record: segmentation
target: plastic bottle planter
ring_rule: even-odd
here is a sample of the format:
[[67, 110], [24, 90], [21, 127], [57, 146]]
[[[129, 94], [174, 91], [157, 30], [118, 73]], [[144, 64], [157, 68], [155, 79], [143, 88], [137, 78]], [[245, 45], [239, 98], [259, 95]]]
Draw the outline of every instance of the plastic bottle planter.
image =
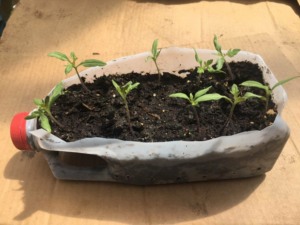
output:
[[[38, 150], [43, 153], [55, 177], [59, 179], [76, 180], [87, 180], [108, 181], [143, 185], [152, 184], [187, 182], [206, 180], [241, 178], [256, 176], [271, 170], [282, 150], [289, 136], [289, 129], [279, 114], [273, 124], [260, 131], [249, 131], [230, 136], [225, 136], [205, 141], [180, 141], [145, 143], [101, 138], [88, 138], [68, 143], [41, 129], [36, 130], [36, 120], [24, 121], [24, 113], [14, 118], [11, 127], [12, 139], [18, 149], [24, 149]], [[87, 80], [92, 82], [94, 75], [130, 73], [131, 71], [156, 73], [154, 64], [144, 60], [150, 54], [147, 52], [111, 61], [103, 68], [92, 68], [82, 72], [82, 76], [87, 74]], [[193, 68], [197, 65], [194, 59], [194, 49], [174, 48], [162, 49], [158, 62], [162, 71], [178, 71]], [[264, 73], [264, 78], [270, 85], [274, 85], [277, 81], [260, 56], [247, 52], [240, 52], [233, 60], [238, 61], [247, 60], [260, 65]], [[274, 92], [274, 100], [278, 106], [278, 110], [280, 115], [287, 97], [282, 87], [277, 87]], [[87, 156], [88, 162], [85, 166], [69, 164], [62, 160], [67, 156], [77, 156], [81, 159]], [[199, 50], [204, 60], [214, 57], [214, 51], [206, 50]], [[72, 77], [63, 81], [66, 87], [78, 82], [77, 77]]]

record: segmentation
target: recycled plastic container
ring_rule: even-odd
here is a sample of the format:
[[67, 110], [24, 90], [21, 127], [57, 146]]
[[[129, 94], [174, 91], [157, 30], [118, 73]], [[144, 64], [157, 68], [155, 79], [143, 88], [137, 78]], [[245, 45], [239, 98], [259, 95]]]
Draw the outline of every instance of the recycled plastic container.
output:
[[[249, 131], [229, 136], [223, 136], [205, 141], [182, 141], [154, 142], [148, 143], [96, 137], [92, 138], [87, 138], [72, 142], [66, 142], [42, 129], [36, 129], [37, 119], [25, 121], [24, 117], [29, 113], [20, 113], [13, 118], [11, 126], [11, 138], [17, 148], [26, 151], [39, 151], [44, 155], [56, 179], [71, 180], [87, 180], [117, 182], [142, 185], [174, 183], [251, 177], [263, 174], [271, 170], [289, 137], [289, 128], [280, 116], [287, 98], [284, 88], [280, 86], [273, 91], [273, 99], [276, 104], [279, 112], [273, 124], [259, 131]], [[81, 72], [81, 76], [85, 76], [87, 82], [92, 82], [95, 76], [100, 76], [104, 74], [124, 74], [132, 72], [149, 73], [155, 73], [156, 69], [152, 61], [145, 62], [146, 57], [151, 53], [147, 52], [110, 61], [104, 68], [91, 68]], [[194, 59], [194, 49], [171, 47], [162, 50], [157, 62], [162, 72], [171, 72], [181, 76], [177, 71], [194, 68], [198, 65]], [[259, 64], [266, 82], [272, 87], [278, 81], [260, 56], [249, 52], [241, 51], [232, 61], [248, 61]], [[203, 60], [215, 59], [215, 51], [198, 49], [198, 53]], [[64, 87], [79, 83], [77, 76], [73, 76], [63, 81]]]

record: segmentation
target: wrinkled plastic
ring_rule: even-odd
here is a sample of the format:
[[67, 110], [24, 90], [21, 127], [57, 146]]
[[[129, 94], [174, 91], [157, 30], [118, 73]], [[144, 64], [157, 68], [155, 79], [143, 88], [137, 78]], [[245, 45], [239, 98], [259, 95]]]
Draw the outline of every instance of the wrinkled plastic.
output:
[[[287, 98], [284, 89], [280, 86], [274, 90], [273, 97], [278, 107], [279, 114], [273, 124], [260, 131], [245, 132], [230, 136], [225, 136], [205, 141], [178, 141], [147, 143], [104, 138], [87, 138], [72, 142], [66, 142], [51, 134], [41, 129], [31, 131], [30, 134], [35, 146], [44, 152], [54, 175], [59, 179], [112, 181], [137, 184], [152, 184], [186, 182], [203, 180], [236, 178], [256, 176], [271, 170], [286, 142], [289, 136], [289, 129], [280, 116]], [[94, 67], [80, 73], [86, 77], [87, 82], [92, 82], [95, 76], [99, 76], [111, 74], [124, 74], [132, 72], [149, 73], [155, 73], [156, 69], [153, 61], [144, 61], [151, 52], [146, 52], [110, 61], [104, 68]], [[198, 65], [194, 58], [194, 49], [172, 47], [162, 50], [158, 60], [159, 69], [163, 72], [171, 72], [182, 76], [177, 71], [194, 68]], [[67, 167], [58, 161], [57, 152], [70, 153], [80, 153], [94, 155], [102, 158], [106, 163], [105, 167], [95, 169]], [[272, 86], [278, 81], [259, 55], [242, 51], [235, 57], [233, 61], [248, 61], [259, 64], [263, 72], [265, 81]], [[198, 49], [198, 54], [203, 60], [216, 59], [215, 51]], [[75, 76], [63, 81], [65, 88], [80, 81]]]

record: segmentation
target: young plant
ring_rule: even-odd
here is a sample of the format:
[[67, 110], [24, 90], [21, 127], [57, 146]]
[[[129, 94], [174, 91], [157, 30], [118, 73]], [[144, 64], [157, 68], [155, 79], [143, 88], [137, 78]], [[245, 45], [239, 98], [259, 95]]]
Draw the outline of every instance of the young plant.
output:
[[228, 57], [233, 57], [239, 53], [240, 49], [230, 49], [225, 53], [222, 52], [222, 48], [220, 44], [219, 43], [218, 38], [215, 34], [214, 36], [214, 41], [213, 39], [214, 46], [218, 54], [219, 58], [217, 61], [217, 65], [216, 68], [217, 70], [221, 70], [224, 64], [226, 64], [225, 65], [232, 80], [236, 79], [235, 78], [235, 77], [228, 63], [227, 63], [225, 58]]
[[237, 85], [235, 84], [233, 84], [230, 91], [233, 96], [233, 99], [227, 98], [229, 97], [224, 97], [227, 101], [231, 103], [231, 107], [229, 116], [225, 126], [227, 126], [227, 125], [231, 119], [232, 119], [234, 110], [237, 104], [244, 102], [250, 98], [259, 98], [263, 100], [265, 99], [265, 97], [258, 95], [255, 94], [250, 92], [247, 92], [243, 95], [242, 96]]
[[278, 82], [271, 88], [267, 85], [265, 85], [259, 82], [251, 80], [247, 81], [244, 82], [240, 84], [240, 85], [248, 87], [255, 87], [261, 89], [263, 89], [265, 92], [265, 111], [267, 112], [269, 105], [269, 101], [272, 93], [275, 88], [288, 82], [292, 80], [300, 77], [300, 76], [294, 76]]
[[72, 71], [72, 69], [74, 69], [82, 86], [85, 91], [90, 92], [90, 91], [84, 83], [84, 82], [79, 74], [78, 69], [79, 66], [90, 67], [101, 66], [105, 66], [106, 64], [106, 63], [99, 60], [93, 59], [88, 59], [76, 64], [77, 58], [74, 52], [71, 52], [69, 57], [68, 58], [66, 54], [59, 52], [52, 52], [47, 55], [67, 62], [66, 68], [65, 69], [65, 73], [66, 75]]
[[169, 96], [169, 97], [185, 99], [186, 100], [190, 103], [194, 114], [196, 119], [198, 131], [200, 134], [200, 122], [199, 117], [197, 111], [195, 107], [198, 107], [200, 102], [209, 101], [213, 101], [218, 100], [225, 97], [217, 93], [205, 94], [210, 90], [211, 86], [210, 87], [200, 90], [193, 95], [194, 94], [190, 93], [189, 96], [184, 93], [174, 93], [170, 95]]
[[160, 83], [161, 75], [162, 75], [159, 68], [157, 64], [157, 59], [161, 51], [161, 48], [159, 51], [157, 47], [158, 45], [158, 39], [157, 39], [155, 40], [154, 41], [152, 45], [151, 53], [152, 55], [147, 57], [146, 60], [146, 61], [150, 59], [153, 60], [154, 63], [156, 67], [158, 75], [159, 75], [159, 81]]
[[199, 65], [197, 69], [197, 73], [201, 76], [205, 71], [211, 72], [210, 73], [214, 72], [221, 73], [225, 73], [221, 70], [215, 69], [212, 67], [213, 60], [212, 59], [205, 61], [202, 60], [199, 56], [196, 50], [194, 48], [195, 54], [195, 59], [198, 63]]
[[123, 100], [124, 104], [125, 104], [126, 114], [129, 126], [130, 131], [132, 135], [134, 135], [131, 123], [131, 118], [128, 104], [127, 100], [127, 96], [132, 90], [137, 88], [140, 83], [134, 83], [134, 84], [130, 81], [124, 85], [122, 86], [121, 86], [113, 80], [112, 81], [112, 82], [115, 88]]
[[51, 112], [51, 108], [54, 103], [64, 92], [64, 88], [62, 84], [63, 83], [58, 83], [53, 90], [50, 95], [46, 96], [45, 100], [41, 99], [34, 99], [34, 103], [36, 104], [37, 108], [38, 109], [34, 111], [28, 116], [24, 118], [27, 120], [37, 118], [39, 121], [42, 128], [51, 133], [52, 130], [49, 121], [49, 119], [63, 129], [63, 125], [58, 121], [54, 117]]

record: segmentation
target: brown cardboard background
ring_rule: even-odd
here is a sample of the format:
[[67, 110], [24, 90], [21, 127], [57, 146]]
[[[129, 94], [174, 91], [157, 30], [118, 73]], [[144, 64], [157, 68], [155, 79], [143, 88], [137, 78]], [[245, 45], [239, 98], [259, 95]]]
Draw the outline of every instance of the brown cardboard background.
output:
[[[33, 109], [32, 98], [45, 96], [54, 85], [64, 78], [63, 63], [46, 56], [48, 52], [56, 50], [66, 52], [75, 51], [80, 58], [99, 58], [105, 61], [131, 54], [149, 50], [154, 39], [159, 38], [159, 47], [174, 46], [212, 48], [212, 34], [223, 34], [222, 43], [224, 49], [235, 47], [261, 54], [279, 80], [294, 75], [300, 75], [300, 33], [299, 6], [296, 1], [237, 1], [179, 1], [155, 0], [150, 1], [116, 0], [112, 1], [98, 0], [67, 1], [23, 0], [18, 6], [10, 19], [0, 44], [0, 74], [1, 78], [0, 99], [0, 149], [2, 153], [0, 159], [0, 224], [165, 224], [300, 224], [300, 200], [299, 196], [300, 184], [300, 106], [299, 102], [300, 90], [299, 80], [285, 85], [290, 100], [282, 115], [291, 128], [291, 136], [273, 170], [262, 177], [241, 180], [144, 187], [96, 182], [69, 182], [55, 180], [41, 154], [37, 154], [34, 158], [26, 157], [15, 149], [10, 140], [9, 129], [11, 118], [16, 112], [27, 111]], [[93, 52], [99, 52], [100, 56], [93, 56]]]

